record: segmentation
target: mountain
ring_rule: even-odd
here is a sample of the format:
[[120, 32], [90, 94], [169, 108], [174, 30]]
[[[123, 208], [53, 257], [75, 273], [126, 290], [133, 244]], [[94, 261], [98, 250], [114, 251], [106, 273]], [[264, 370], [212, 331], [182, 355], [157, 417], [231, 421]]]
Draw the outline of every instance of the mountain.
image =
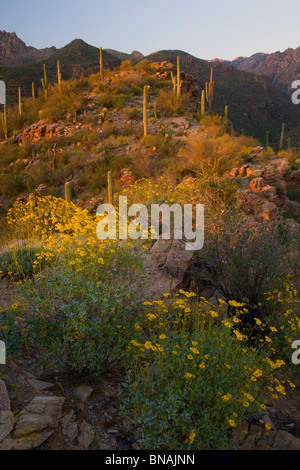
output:
[[180, 55], [181, 70], [194, 76], [198, 81], [200, 92], [205, 88], [205, 82], [209, 81], [211, 68], [213, 68], [213, 75], [215, 83], [214, 102], [214, 110], [223, 115], [225, 104], [229, 106], [229, 115], [236, 129], [240, 131], [244, 130], [247, 134], [254, 135], [263, 141], [267, 130], [270, 132], [271, 140], [276, 142], [279, 138], [282, 123], [286, 123], [286, 129], [289, 130], [300, 125], [300, 106], [293, 105], [289, 96], [276, 88], [270, 81], [263, 77], [246, 71], [239, 70], [230, 64], [218, 62], [210, 62], [199, 59], [181, 51], [172, 51], [168, 50], [155, 53], [146, 57], [151, 60], [158, 61], [168, 60], [176, 65], [176, 55]]
[[[47, 77], [49, 83], [57, 82], [57, 61], [60, 61], [60, 69], [63, 79], [67, 80], [73, 77], [78, 77], [99, 71], [99, 48], [91, 46], [79, 39], [75, 39], [63, 48], [57, 50], [47, 59], [29, 63], [12, 66], [0, 66], [0, 79], [5, 81], [7, 89], [7, 104], [11, 105], [16, 103], [18, 95], [18, 87], [22, 87], [22, 97], [31, 96], [32, 82], [34, 82], [36, 89], [41, 88], [41, 79], [43, 76], [43, 64], [46, 64]], [[119, 65], [123, 61], [115, 56], [104, 50], [103, 53], [103, 61], [106, 67], [112, 68]]]
[[42, 49], [37, 49], [33, 47], [28, 46], [17, 36], [15, 32], [11, 33], [4, 31], [0, 31], [0, 65], [8, 66], [28, 63], [46, 59], [50, 57], [55, 53], [56, 49], [57, 48], [53, 47]]
[[[250, 72], [265, 77], [275, 85], [278, 89], [287, 94], [290, 94], [292, 84], [295, 80], [300, 79], [300, 47], [294, 49], [290, 48], [282, 52], [277, 51], [277, 52], [269, 54], [263, 53], [257, 53], [249, 57], [238, 57], [231, 62], [225, 61], [237, 69]], [[213, 59], [216, 61], [221, 61], [218, 59]]]

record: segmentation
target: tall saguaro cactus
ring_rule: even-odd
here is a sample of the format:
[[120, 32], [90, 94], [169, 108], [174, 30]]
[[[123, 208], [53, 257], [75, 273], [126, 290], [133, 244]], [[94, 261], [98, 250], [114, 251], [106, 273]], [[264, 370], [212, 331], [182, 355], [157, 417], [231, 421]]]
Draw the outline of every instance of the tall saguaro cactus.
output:
[[213, 97], [214, 95], [214, 89], [213, 72], [213, 68], [211, 68], [210, 81], [208, 85], [207, 81], [205, 85], [206, 97], [209, 107], [210, 112], [212, 108]]
[[180, 75], [180, 58], [181, 57], [177, 56], [177, 96], [180, 96], [181, 92], [182, 80], [181, 82]]
[[72, 187], [70, 182], [66, 182], [68, 183], [65, 183], [65, 198], [66, 202], [70, 203], [71, 201], [71, 199]]
[[3, 131], [5, 140], [7, 140], [8, 136], [7, 125], [7, 119], [6, 104], [4, 104], [4, 109], [2, 114], [1, 112], [1, 119]]
[[228, 124], [228, 105], [225, 105], [225, 120], [227, 126]]
[[35, 86], [33, 81], [32, 84], [32, 98], [35, 99]]
[[44, 64], [43, 66], [44, 78], [41, 79], [42, 84], [44, 92], [45, 97], [45, 101], [47, 100], [48, 96], [48, 89], [49, 85], [47, 80], [46, 65]]
[[201, 99], [201, 118], [204, 118], [205, 114], [205, 94], [204, 90], [202, 90]]
[[144, 86], [143, 105], [143, 118], [144, 132], [144, 136], [147, 136], [148, 132], [148, 85], [146, 85]]
[[113, 204], [113, 186], [112, 173], [110, 170], [108, 173], [108, 202], [109, 204]]
[[22, 114], [22, 100], [21, 89], [19, 86], [18, 92], [19, 112], [20, 117]]
[[100, 58], [99, 62], [100, 66], [100, 79], [103, 84], [104, 81], [104, 73], [103, 62], [103, 58], [102, 47], [100, 47]]

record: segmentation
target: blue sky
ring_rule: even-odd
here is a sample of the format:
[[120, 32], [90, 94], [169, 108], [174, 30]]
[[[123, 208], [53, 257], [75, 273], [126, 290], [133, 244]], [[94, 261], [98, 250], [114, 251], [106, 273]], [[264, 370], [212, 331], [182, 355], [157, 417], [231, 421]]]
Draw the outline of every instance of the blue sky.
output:
[[231, 60], [237, 56], [248, 56], [256, 52], [269, 52], [282, 51], [290, 47], [295, 48], [300, 46], [300, 0], [204, 0], [152, 0], [146, 2], [142, 0], [25, 0], [0, 0], [0, 29], [15, 33], [29, 45], [39, 48], [53, 46], [62, 47], [75, 38], [79, 38], [94, 46], [115, 49], [129, 53], [133, 50], [138, 50], [146, 55], [161, 49], [181, 49], [203, 59], [211, 59], [217, 57]]

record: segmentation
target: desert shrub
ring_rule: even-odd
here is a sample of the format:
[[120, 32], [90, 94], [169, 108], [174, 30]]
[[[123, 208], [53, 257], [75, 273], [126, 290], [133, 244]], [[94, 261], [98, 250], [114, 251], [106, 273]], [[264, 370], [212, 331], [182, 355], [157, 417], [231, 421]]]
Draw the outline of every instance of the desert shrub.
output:
[[16, 312], [19, 304], [15, 302], [15, 303], [10, 306], [10, 308], [6, 308], [5, 310], [0, 307], [0, 336], [1, 340], [5, 342], [6, 350], [6, 357], [9, 357], [18, 352], [18, 350], [20, 343], [20, 329], [16, 322]]
[[133, 171], [136, 177], [140, 179], [142, 178], [146, 178], [150, 177], [153, 173], [153, 162], [151, 156], [151, 152], [144, 146], [140, 144], [134, 152], [130, 155], [130, 159]]
[[142, 115], [141, 110], [137, 108], [133, 107], [123, 108], [124, 113], [128, 115], [129, 119], [133, 120], [137, 120], [141, 119]]
[[292, 279], [292, 276], [288, 275], [283, 281], [277, 289], [274, 289], [266, 293], [266, 300], [271, 304], [274, 313], [271, 318], [272, 325], [271, 329], [272, 335], [272, 341], [273, 351], [281, 351], [283, 358], [289, 366], [293, 370], [293, 366], [291, 361], [292, 349], [291, 347], [294, 341], [298, 340], [299, 338], [298, 332], [300, 327], [300, 320], [299, 316], [300, 306], [300, 299], [296, 284]]
[[[135, 334], [134, 324], [137, 302], [131, 284], [138, 265], [129, 252], [115, 245], [101, 244], [99, 240], [69, 240], [67, 245], [56, 240], [53, 245], [60, 254], [54, 270], [47, 270], [37, 276], [23, 286], [23, 296], [30, 306], [30, 311], [22, 313], [27, 324], [22, 339], [23, 344], [29, 348], [29, 353], [33, 347], [32, 364], [36, 366], [69, 367], [81, 373], [86, 372], [100, 374], [116, 363], [120, 363], [124, 350], [131, 336]], [[42, 258], [47, 256], [49, 247], [42, 254]]]
[[283, 221], [265, 222], [257, 222], [233, 209], [221, 213], [217, 210], [215, 215], [207, 213], [205, 230], [206, 234], [206, 240], [204, 250], [201, 255], [209, 267], [200, 274], [200, 278], [207, 280], [228, 300], [233, 299], [239, 302], [245, 303], [250, 313], [249, 322], [254, 314], [259, 317], [266, 318], [271, 312], [265, 297], [265, 293], [275, 288], [279, 278], [283, 278], [290, 273], [296, 274], [299, 270], [299, 242]]
[[17, 243], [17, 246], [11, 245], [6, 248], [0, 255], [0, 277], [7, 276], [14, 280], [24, 279], [33, 275], [34, 271], [34, 262], [36, 257], [39, 252], [40, 254], [40, 248], [32, 246], [19, 246], [19, 248]]
[[180, 96], [175, 95], [172, 90], [161, 89], [156, 100], [157, 106], [160, 111], [161, 112], [168, 116], [174, 115], [178, 115], [186, 112], [188, 106], [190, 101], [190, 94], [182, 92]]
[[93, 220], [87, 217], [87, 212], [71, 203], [66, 204], [65, 200], [49, 196], [43, 197], [33, 197], [24, 202], [16, 202], [8, 212], [7, 217], [7, 222], [11, 230], [18, 234], [19, 239], [39, 239], [37, 240], [47, 239], [50, 235], [62, 233], [68, 234], [79, 233], [85, 234], [90, 230], [93, 225]]
[[2, 197], [12, 197], [17, 195], [24, 191], [26, 187], [25, 181], [21, 174], [14, 175], [14, 174], [8, 171], [3, 171], [0, 175], [0, 193]]
[[[101, 373], [116, 362], [120, 363], [124, 349], [132, 335], [135, 334], [134, 322], [137, 300], [133, 292], [132, 283], [141, 266], [137, 257], [133, 256], [126, 246], [121, 246], [115, 241], [100, 241], [96, 236], [97, 218], [89, 216], [87, 212], [56, 198], [46, 197], [39, 200], [30, 200], [26, 205], [16, 205], [9, 214], [9, 220], [15, 230], [22, 232], [22, 226], [26, 225], [32, 237], [41, 237], [41, 249], [34, 254], [34, 260], [25, 258], [35, 275], [19, 287], [23, 303], [15, 310], [16, 318], [22, 317], [21, 342], [27, 349], [34, 366], [69, 367], [79, 372]], [[17, 320], [13, 326], [19, 326]]]
[[146, 147], [150, 148], [154, 148], [160, 154], [166, 157], [174, 157], [177, 150], [177, 146], [172, 138], [171, 133], [167, 133], [163, 135], [161, 134], [157, 134], [153, 135], [149, 134], [143, 137], [142, 140]]
[[296, 185], [289, 184], [287, 187], [287, 196], [289, 200], [300, 202], [300, 187]]
[[[262, 412], [267, 402], [274, 395], [271, 390], [280, 395], [286, 393], [284, 384], [280, 382], [279, 370], [284, 363], [280, 358], [270, 360], [269, 355], [269, 343], [266, 338], [257, 351], [247, 346], [247, 336], [239, 332], [235, 327], [245, 313], [245, 306], [236, 302], [222, 303], [218, 308], [203, 299], [194, 302], [195, 294], [181, 291], [182, 295], [170, 301], [164, 300], [144, 303], [145, 308], [138, 323], [140, 339], [133, 338], [127, 351], [136, 353], [129, 359], [128, 384], [128, 392], [123, 409], [128, 416], [128, 421], [137, 432], [137, 437], [143, 449], [225, 449], [231, 446], [231, 430], [240, 424], [246, 418]], [[236, 307], [236, 315], [234, 319], [228, 318], [226, 313], [231, 304]]]
[[187, 146], [181, 149], [180, 156], [186, 160], [186, 168], [194, 171], [200, 175], [219, 175], [223, 174], [227, 171], [241, 163], [242, 147], [240, 144], [239, 138], [228, 134], [223, 135], [215, 138], [211, 138], [205, 135], [193, 135], [187, 139]]

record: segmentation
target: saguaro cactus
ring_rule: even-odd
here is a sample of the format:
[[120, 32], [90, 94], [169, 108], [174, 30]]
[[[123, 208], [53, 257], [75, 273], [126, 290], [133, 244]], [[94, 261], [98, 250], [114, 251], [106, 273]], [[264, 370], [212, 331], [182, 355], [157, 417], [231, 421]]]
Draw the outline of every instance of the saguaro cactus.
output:
[[21, 117], [22, 113], [22, 102], [21, 89], [19, 86], [18, 90], [19, 110], [19, 114]]
[[35, 99], [35, 86], [33, 81], [32, 84], [32, 98]]
[[2, 114], [1, 112], [1, 119], [3, 131], [5, 140], [7, 140], [8, 136], [7, 127], [7, 119], [6, 104], [4, 104], [4, 109]]
[[213, 99], [214, 91], [213, 71], [213, 68], [211, 68], [210, 81], [208, 85], [207, 81], [205, 85], [206, 97], [207, 101], [209, 105], [209, 110], [211, 111]]
[[143, 105], [143, 119], [144, 131], [144, 135], [145, 137], [148, 133], [148, 108], [147, 110], [148, 104], [148, 85], [146, 85], [144, 86]]
[[102, 47], [100, 47], [100, 58], [99, 62], [100, 66], [100, 78], [101, 82], [104, 82], [104, 75], [103, 60]]
[[227, 126], [228, 124], [228, 105], [225, 105], [225, 120]]
[[109, 204], [113, 204], [113, 186], [112, 173], [110, 170], [108, 173], [108, 202]]
[[205, 93], [203, 89], [201, 96], [201, 118], [204, 118], [205, 114]]
[[71, 201], [71, 197], [72, 187], [70, 182], [66, 182], [68, 183], [65, 183], [65, 198], [66, 202], [70, 203]]
[[285, 125], [283, 122], [281, 131], [280, 144], [279, 149], [282, 149], [283, 148], [284, 140]]
[[46, 65], [44, 64], [43, 66], [44, 78], [41, 79], [42, 85], [44, 90], [45, 100], [46, 101], [48, 97], [48, 89], [49, 85], [47, 79], [46, 69]]
[[59, 91], [61, 94], [61, 78], [60, 67], [60, 63], [61, 62], [57, 61], [57, 69], [58, 85]]

